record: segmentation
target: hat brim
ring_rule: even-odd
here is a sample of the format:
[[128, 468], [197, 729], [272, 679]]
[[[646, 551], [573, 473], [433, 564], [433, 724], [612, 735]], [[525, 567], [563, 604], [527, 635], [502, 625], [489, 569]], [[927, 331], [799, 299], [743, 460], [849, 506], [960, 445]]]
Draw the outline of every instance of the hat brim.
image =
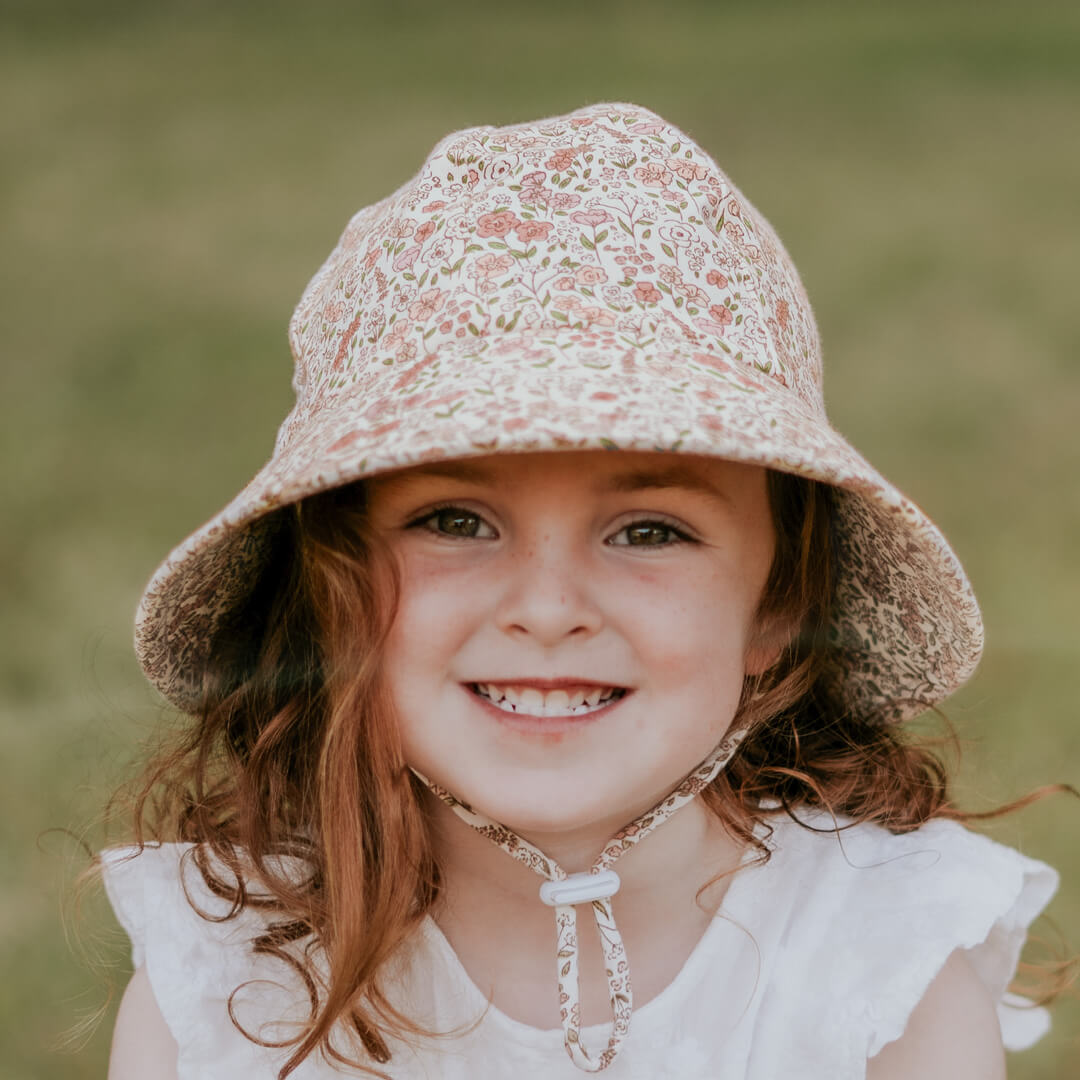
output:
[[883, 477], [834, 429], [820, 409], [805, 401], [778, 377], [694, 348], [668, 348], [653, 354], [630, 348], [623, 357], [596, 350], [594, 339], [586, 332], [563, 334], [555, 350], [548, 336], [519, 335], [495, 357], [468, 341], [433, 355], [428, 374], [438, 376], [438, 365], [458, 373], [448, 394], [446, 378], [413, 377], [401, 383], [396, 397], [366, 395], [362, 383], [336, 390], [329, 383], [309, 399], [309, 410], [292, 413], [283, 426], [274, 455], [232, 502], [168, 556], [143, 594], [136, 621], [136, 653], [149, 679], [181, 710], [197, 707], [212, 640], [223, 621], [245, 601], [269, 555], [274, 511], [318, 492], [411, 464], [501, 453], [578, 450], [631, 450], [705, 455], [760, 465], [828, 483], [838, 489], [839, 570], [830, 661], [847, 704], [858, 713], [890, 721], [912, 717], [943, 699], [971, 676], [982, 651], [982, 623], [971, 587], [949, 544], [922, 511]]

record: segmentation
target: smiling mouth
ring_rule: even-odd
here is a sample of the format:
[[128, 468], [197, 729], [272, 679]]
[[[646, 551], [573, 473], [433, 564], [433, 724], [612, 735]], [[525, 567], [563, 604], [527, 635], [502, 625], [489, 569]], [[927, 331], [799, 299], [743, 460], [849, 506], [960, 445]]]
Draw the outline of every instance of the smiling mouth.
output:
[[504, 712], [537, 717], [579, 717], [598, 711], [619, 700], [629, 692], [624, 687], [585, 685], [544, 690], [533, 687], [479, 683], [472, 683], [467, 686], [475, 694]]

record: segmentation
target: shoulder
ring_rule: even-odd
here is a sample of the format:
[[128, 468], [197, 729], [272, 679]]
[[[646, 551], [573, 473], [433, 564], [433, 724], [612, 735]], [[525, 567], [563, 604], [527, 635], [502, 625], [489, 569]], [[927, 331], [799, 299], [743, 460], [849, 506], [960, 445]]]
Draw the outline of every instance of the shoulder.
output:
[[178, 1046], [158, 1006], [145, 966], [136, 970], [123, 995], [114, 1030], [107, 1080], [177, 1080]]
[[[309, 999], [296, 965], [254, 947], [275, 917], [264, 908], [252, 905], [236, 912], [230, 898], [207, 883], [196, 861], [196, 850], [192, 845], [164, 844], [142, 848], [115, 848], [101, 853], [104, 883], [119, 921], [131, 939], [134, 975], [125, 994], [117, 1021], [110, 1080], [126, 1080], [130, 1077], [230, 1080], [239, 1075], [273, 1075], [280, 1063], [272, 1045], [280, 1031], [272, 1025], [304, 1022], [310, 1011]], [[265, 1031], [265, 1043], [257, 1043], [243, 1033]]]
[[903, 1035], [883, 1048], [879, 1054], [868, 1062], [866, 1080], [910, 1080], [913, 1076], [925, 1080], [1006, 1080], [1004, 1050], [995, 1004], [987, 987], [978, 977], [963, 952], [954, 952], [911, 1013]]
[[[785, 982], [821, 987], [821, 1009], [810, 1009], [802, 1023], [811, 1042], [827, 1028], [849, 1043], [852, 1055], [873, 1060], [892, 1043], [905, 1043], [890, 1054], [931, 1053], [935, 1040], [969, 1034], [972, 1041], [998, 1054], [1001, 1041], [1012, 1050], [1035, 1042], [1048, 1028], [1047, 1014], [1007, 994], [1029, 926], [1054, 893], [1058, 877], [1050, 867], [948, 820], [935, 820], [912, 832], [896, 835], [872, 824], [854, 824], [818, 813], [802, 816], [808, 829], [788, 820], [777, 822], [770, 846], [786, 906], [782, 956], [778, 962]], [[870, 1073], [871, 1080], [890, 1080], [901, 1072]]]

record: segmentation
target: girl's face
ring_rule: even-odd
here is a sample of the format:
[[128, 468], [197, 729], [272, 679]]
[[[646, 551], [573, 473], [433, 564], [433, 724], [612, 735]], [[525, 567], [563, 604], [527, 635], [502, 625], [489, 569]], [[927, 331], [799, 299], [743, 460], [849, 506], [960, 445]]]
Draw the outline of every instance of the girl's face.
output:
[[558, 452], [499, 456], [411, 468], [369, 480], [369, 511], [374, 526], [397, 556], [402, 570], [400, 603], [387, 645], [386, 670], [409, 764], [486, 815], [531, 838], [607, 825], [612, 833], [664, 796], [715, 747], [733, 719], [745, 675], [768, 667], [779, 650], [759, 633], [754, 616], [772, 561], [774, 539], [764, 469], [720, 460], [644, 453]]

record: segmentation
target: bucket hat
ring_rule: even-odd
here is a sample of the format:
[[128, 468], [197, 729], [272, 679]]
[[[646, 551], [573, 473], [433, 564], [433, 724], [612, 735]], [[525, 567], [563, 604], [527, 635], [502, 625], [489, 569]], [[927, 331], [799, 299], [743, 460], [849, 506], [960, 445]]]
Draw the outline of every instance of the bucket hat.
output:
[[709, 455], [765, 466], [828, 483], [837, 490], [839, 564], [828, 673], [846, 706], [887, 723], [913, 716], [947, 696], [971, 674], [982, 650], [982, 625], [975, 598], [955, 554], [927, 516], [873, 468], [828, 422], [823, 402], [821, 347], [811, 308], [792, 261], [769, 224], [710, 157], [685, 133], [636, 104], [599, 104], [535, 123], [465, 129], [439, 142], [416, 175], [392, 195], [357, 212], [300, 299], [289, 326], [296, 402], [280, 429], [270, 460], [225, 508], [166, 557], [143, 594], [136, 620], [136, 652], [148, 678], [180, 709], [196, 708], [214, 635], [248, 598], [273, 545], [282, 508], [319, 491], [416, 463], [497, 453], [597, 449]]

